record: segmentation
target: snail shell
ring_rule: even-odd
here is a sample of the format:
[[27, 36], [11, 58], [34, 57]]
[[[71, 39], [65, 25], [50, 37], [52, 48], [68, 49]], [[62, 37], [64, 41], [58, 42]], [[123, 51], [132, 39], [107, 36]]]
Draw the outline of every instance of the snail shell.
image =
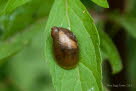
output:
[[70, 69], [76, 67], [76, 64], [77, 66], [79, 60], [78, 59], [79, 52], [78, 43], [76, 38], [74, 34], [69, 30], [65, 28], [59, 27], [53, 27], [51, 28], [52, 32], [51, 30], [51, 35], [53, 39], [53, 50], [56, 61], [60, 66], [66, 69]]

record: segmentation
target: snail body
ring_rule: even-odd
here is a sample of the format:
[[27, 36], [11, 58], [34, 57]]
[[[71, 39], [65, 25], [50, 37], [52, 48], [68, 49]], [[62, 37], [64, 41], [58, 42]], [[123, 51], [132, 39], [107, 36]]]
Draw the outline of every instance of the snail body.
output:
[[52, 30], [51, 33], [51, 35], [53, 39], [53, 50], [55, 59], [58, 64], [62, 67], [66, 69], [70, 69], [76, 67], [76, 66], [78, 63], [78, 58], [79, 52], [78, 43], [76, 38], [74, 34], [69, 30], [65, 28], [59, 27], [54, 27], [50, 30]]

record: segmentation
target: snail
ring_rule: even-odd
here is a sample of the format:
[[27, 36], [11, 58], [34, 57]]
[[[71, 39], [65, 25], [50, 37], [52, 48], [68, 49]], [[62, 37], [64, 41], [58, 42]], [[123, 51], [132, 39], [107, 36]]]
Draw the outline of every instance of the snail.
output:
[[53, 41], [53, 49], [54, 57], [59, 66], [63, 67], [61, 68], [70, 69], [75, 68], [78, 63], [79, 59], [79, 51], [78, 42], [75, 35], [69, 30], [65, 28], [59, 27], [53, 27], [51, 28], [52, 32], [51, 30], [51, 34]]

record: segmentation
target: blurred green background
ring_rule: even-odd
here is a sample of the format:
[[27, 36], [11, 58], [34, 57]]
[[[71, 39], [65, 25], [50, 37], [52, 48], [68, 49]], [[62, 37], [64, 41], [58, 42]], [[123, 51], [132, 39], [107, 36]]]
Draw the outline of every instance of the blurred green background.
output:
[[[0, 0], [0, 91], [55, 91], [52, 83], [48, 65], [44, 59], [44, 44], [43, 33], [50, 10], [54, 0], [31, 0], [24, 4], [15, 8], [13, 11], [8, 11], [3, 14], [1, 13], [4, 7], [3, 6], [7, 1]], [[124, 68], [121, 72], [115, 75], [112, 75], [109, 69], [112, 67], [107, 66], [108, 64], [104, 62], [103, 72], [104, 82], [105, 87], [112, 91], [136, 91], [136, 54], [136, 9], [135, 11], [136, 5], [136, 0], [108, 0], [110, 8], [106, 9], [100, 7], [94, 4], [88, 0], [81, 0], [93, 17], [95, 21], [99, 28], [100, 23], [100, 29], [104, 30], [114, 42], [121, 56], [123, 63]], [[114, 84], [114, 80], [118, 80], [120, 82], [115, 84], [125, 84], [131, 85], [130, 87], [118, 88], [111, 87], [107, 87], [106, 84]]]
[[[48, 65], [47, 65], [45, 60], [44, 59], [44, 55], [43, 51], [44, 41], [42, 37], [43, 31], [45, 27], [46, 21], [49, 14], [49, 12], [53, 3], [53, 0], [33, 0], [19, 7], [18, 7], [13, 11], [8, 14], [0, 16], [0, 39], [1, 37], [0, 46], [0, 91], [54, 91], [54, 90], [49, 72]], [[8, 57], [5, 56], [8, 55]]]

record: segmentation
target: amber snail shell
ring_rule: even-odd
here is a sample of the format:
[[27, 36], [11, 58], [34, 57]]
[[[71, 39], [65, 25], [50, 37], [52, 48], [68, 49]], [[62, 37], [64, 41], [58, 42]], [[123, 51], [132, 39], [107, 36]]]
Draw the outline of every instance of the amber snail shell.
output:
[[51, 28], [52, 32], [51, 30], [51, 35], [53, 39], [53, 48], [54, 56], [56, 61], [62, 68], [69, 69], [75, 68], [78, 63], [79, 59], [78, 57], [79, 55], [79, 49], [77, 40], [74, 34], [69, 30], [65, 28], [59, 27], [53, 27]]

